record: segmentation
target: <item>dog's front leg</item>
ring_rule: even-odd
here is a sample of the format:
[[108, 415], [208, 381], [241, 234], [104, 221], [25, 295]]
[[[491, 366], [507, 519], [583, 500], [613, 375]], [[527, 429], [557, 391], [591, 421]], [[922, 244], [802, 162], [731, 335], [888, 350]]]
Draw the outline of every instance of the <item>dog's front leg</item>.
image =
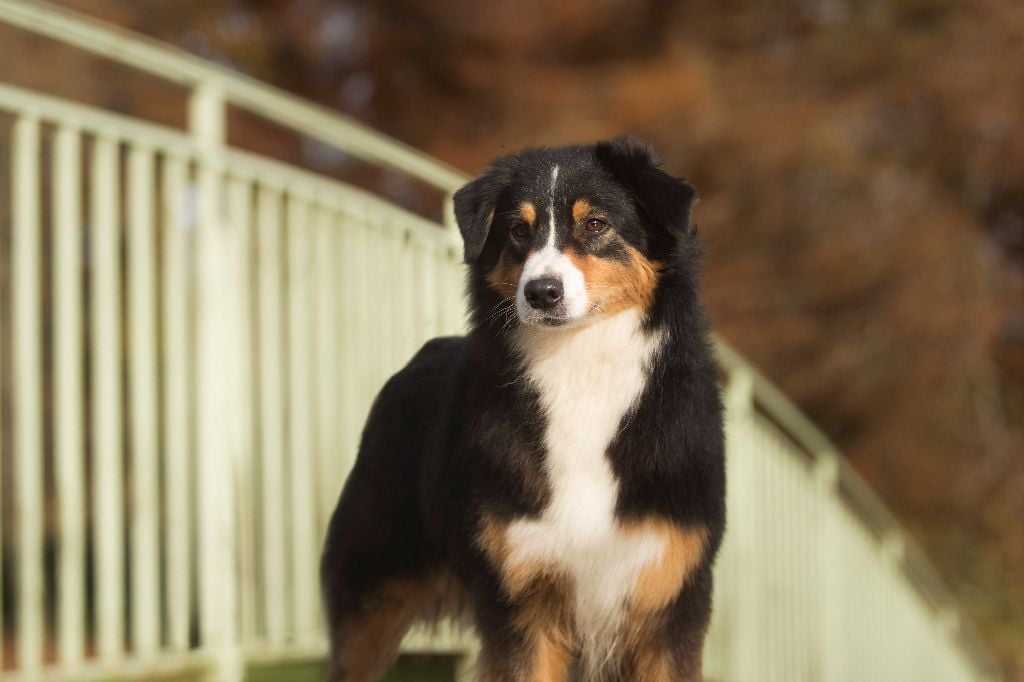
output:
[[476, 615], [482, 642], [477, 679], [481, 682], [567, 682], [579, 653], [572, 626], [567, 593], [561, 581], [538, 576], [534, 581], [513, 596], [506, 593], [499, 597], [495, 595], [478, 600]]

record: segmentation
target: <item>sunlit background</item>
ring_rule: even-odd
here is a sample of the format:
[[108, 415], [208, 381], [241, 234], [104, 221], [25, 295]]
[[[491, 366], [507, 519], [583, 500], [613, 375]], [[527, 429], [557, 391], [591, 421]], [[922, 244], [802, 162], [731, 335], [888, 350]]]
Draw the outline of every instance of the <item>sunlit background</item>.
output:
[[[687, 177], [701, 192], [695, 219], [708, 246], [703, 292], [717, 331], [793, 398], [832, 438], [929, 555], [1008, 678], [1024, 680], [1024, 37], [1024, 4], [1011, 0], [786, 0], [782, 2], [634, 0], [246, 0], [63, 0], [60, 4], [144, 34], [337, 110], [469, 173], [478, 172], [491, 157], [526, 146], [588, 141], [633, 130], [654, 142], [671, 172]], [[0, 80], [180, 128], [188, 116], [181, 90], [141, 74], [0, 24]], [[233, 111], [232, 144], [363, 185], [430, 218], [440, 219], [436, 193], [394, 174], [372, 170], [343, 153]]]

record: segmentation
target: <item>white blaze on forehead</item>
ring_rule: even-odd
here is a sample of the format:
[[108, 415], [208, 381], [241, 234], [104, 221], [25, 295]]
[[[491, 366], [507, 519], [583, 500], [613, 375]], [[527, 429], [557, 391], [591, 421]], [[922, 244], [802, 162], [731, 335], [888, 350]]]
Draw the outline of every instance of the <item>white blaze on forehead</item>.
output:
[[554, 202], [555, 196], [555, 190], [559, 169], [557, 163], [552, 170], [551, 182], [549, 192], [549, 233], [547, 247], [554, 248], [556, 239], [556, 226]]
[[535, 313], [525, 298], [525, 285], [535, 279], [550, 277], [560, 280], [563, 287], [563, 301], [566, 319], [576, 319], [581, 317], [587, 312], [588, 306], [586, 286], [583, 274], [564, 253], [556, 248], [557, 224], [555, 213], [555, 190], [560, 167], [556, 164], [552, 169], [549, 193], [549, 231], [545, 246], [527, 258], [519, 282], [516, 299], [518, 310], [521, 318], [527, 319]]

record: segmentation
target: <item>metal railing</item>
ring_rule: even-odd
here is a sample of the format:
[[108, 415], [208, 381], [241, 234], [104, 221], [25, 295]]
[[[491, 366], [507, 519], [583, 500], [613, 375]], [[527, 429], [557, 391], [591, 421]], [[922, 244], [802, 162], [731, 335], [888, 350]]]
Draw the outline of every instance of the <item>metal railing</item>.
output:
[[[177, 51], [38, 1], [0, 0], [0, 21], [188, 87], [189, 128], [178, 131], [8, 85], [0, 85], [0, 112], [9, 122], [9, 241], [1, 241], [0, 268], [10, 270], [7, 290], [0, 288], [0, 320], [10, 332], [0, 350], [0, 544], [0, 659], [5, 680], [146, 678], [162, 671], [226, 680], [240, 680], [246, 665], [323, 656], [316, 574], [320, 537], [354, 454], [361, 425], [377, 389], [427, 338], [463, 329], [461, 245], [449, 219], [438, 225], [362, 190], [226, 145], [227, 106], [231, 105], [449, 193], [466, 180], [462, 174], [352, 121]], [[798, 410], [733, 351], [718, 344], [727, 384], [730, 526], [718, 565], [716, 611], [705, 656], [708, 678], [724, 680], [975, 680], [995, 678], [944, 590], [881, 505]], [[470, 635], [446, 628], [409, 635], [405, 650], [457, 654], [468, 671], [474, 646]]]

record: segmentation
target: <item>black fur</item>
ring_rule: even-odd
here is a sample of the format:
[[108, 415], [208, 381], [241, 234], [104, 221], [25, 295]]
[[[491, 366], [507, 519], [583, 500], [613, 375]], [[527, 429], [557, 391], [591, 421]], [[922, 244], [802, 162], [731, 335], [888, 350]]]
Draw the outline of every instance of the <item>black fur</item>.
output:
[[[664, 614], [658, 634], [680, 668], [680, 679], [699, 679], [700, 654], [711, 609], [712, 564], [724, 530], [724, 447], [720, 398], [707, 321], [697, 295], [701, 247], [689, 216], [697, 194], [690, 185], [663, 172], [648, 148], [635, 140], [622, 138], [593, 145], [531, 150], [497, 159], [488, 171], [455, 194], [455, 211], [465, 242], [472, 329], [467, 337], [431, 340], [380, 392], [367, 422], [357, 461], [332, 518], [325, 544], [321, 573], [325, 608], [332, 637], [332, 680], [361, 680], [346, 657], [345, 640], [367, 612], [380, 607], [380, 590], [396, 582], [421, 580], [432, 575], [451, 575], [464, 593], [485, 649], [502, 661], [491, 666], [488, 679], [520, 679], [523, 634], [514, 626], [516, 605], [504, 598], [499, 575], [476, 541], [482, 514], [502, 520], [541, 515], [550, 492], [545, 485], [544, 418], [535, 391], [522, 377], [509, 338], [508, 319], [492, 315], [503, 299], [486, 281], [506, 244], [512, 258], [524, 257], [534, 244], [509, 241], [519, 202], [547, 191], [552, 162], [561, 167], [557, 220], [564, 220], [575, 195], [592, 196], [613, 223], [618, 236], [650, 260], [661, 263], [659, 281], [643, 324], [667, 331], [668, 344], [655, 362], [642, 395], [606, 452], [620, 487], [616, 513], [623, 521], [656, 515], [685, 527], [706, 526], [710, 544], [700, 566]], [[559, 238], [603, 258], [621, 257], [613, 244], [589, 244], [570, 234]], [[537, 223], [549, 220], [541, 205]]]

